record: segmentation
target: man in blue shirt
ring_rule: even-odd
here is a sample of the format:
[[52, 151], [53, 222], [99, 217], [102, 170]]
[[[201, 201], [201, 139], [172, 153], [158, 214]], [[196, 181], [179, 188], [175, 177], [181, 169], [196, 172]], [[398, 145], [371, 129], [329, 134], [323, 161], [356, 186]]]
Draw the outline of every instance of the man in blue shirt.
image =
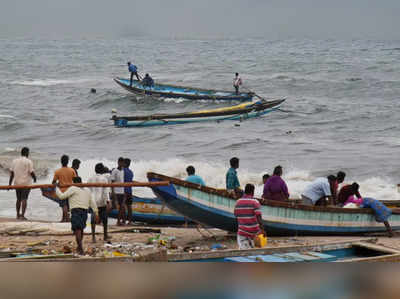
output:
[[154, 85], [154, 81], [147, 72], [146, 74], [142, 81], [142, 85], [146, 87], [153, 87]]
[[[132, 224], [133, 220], [132, 213], [132, 187], [124, 187], [125, 202], [127, 210], [128, 218], [127, 216], [128, 224], [128, 225]], [[129, 169], [131, 161], [129, 158], [125, 158], [124, 161], [124, 182], [132, 182], [134, 177], [134, 173]]]
[[234, 157], [230, 159], [230, 163], [231, 167], [228, 171], [226, 175], [226, 188], [228, 192], [232, 193], [235, 197], [239, 198], [242, 196], [243, 192], [240, 188], [240, 184], [237, 176], [237, 172], [236, 169], [239, 168], [239, 159], [236, 157]]
[[186, 181], [193, 183], [198, 184], [202, 186], [205, 186], [205, 184], [203, 180], [200, 176], [196, 175], [195, 174], [195, 168], [191, 165], [186, 168], [186, 169], [188, 176], [186, 179]]
[[130, 86], [132, 86], [133, 78], [133, 76], [134, 74], [139, 82], [141, 80], [139, 75], [138, 74], [136, 65], [135, 65], [130, 62], [128, 62], [127, 65], [128, 65], [128, 69], [130, 73]]

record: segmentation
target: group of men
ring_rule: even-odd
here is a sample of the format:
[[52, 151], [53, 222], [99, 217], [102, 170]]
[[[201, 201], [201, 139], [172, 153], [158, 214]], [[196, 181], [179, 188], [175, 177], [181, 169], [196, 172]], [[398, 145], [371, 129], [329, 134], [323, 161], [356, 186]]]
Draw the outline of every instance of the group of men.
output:
[[[132, 210], [132, 187], [99, 187], [83, 188], [67, 185], [82, 183], [82, 179], [78, 175], [78, 170], [81, 162], [77, 159], [73, 160], [71, 167], [68, 166], [69, 162], [69, 158], [66, 154], [61, 157], [61, 167], [55, 171], [52, 183], [56, 185], [56, 190], [57, 200], [62, 210], [62, 217], [61, 222], [71, 222], [71, 228], [75, 235], [77, 243], [77, 252], [83, 255], [82, 239], [88, 215], [91, 212], [92, 241], [96, 243], [95, 232], [95, 225], [102, 222], [104, 231], [104, 240], [106, 241], [110, 239], [107, 228], [108, 224], [108, 214], [111, 209], [118, 209], [117, 225], [124, 226], [128, 220], [128, 225], [133, 223]], [[130, 168], [131, 160], [127, 158], [120, 157], [116, 168], [111, 171], [101, 163], [95, 164], [94, 174], [88, 179], [87, 183], [124, 183], [133, 181], [134, 175]], [[21, 157], [13, 160], [10, 173], [9, 185], [31, 185], [36, 179], [32, 162], [29, 158], [29, 148], [25, 147], [21, 150]], [[21, 189], [16, 189], [17, 203], [16, 202], [17, 219], [26, 220], [25, 214], [26, 210], [28, 197], [30, 192], [30, 188], [23, 188]]]

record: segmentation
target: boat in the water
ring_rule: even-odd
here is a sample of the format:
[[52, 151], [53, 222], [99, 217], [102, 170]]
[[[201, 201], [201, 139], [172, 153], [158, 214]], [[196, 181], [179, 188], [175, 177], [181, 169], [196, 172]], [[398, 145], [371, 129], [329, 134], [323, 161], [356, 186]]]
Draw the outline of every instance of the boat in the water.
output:
[[[305, 206], [295, 201], [280, 202], [268, 200], [261, 208], [265, 230], [268, 235], [288, 236], [305, 235], [358, 235], [368, 233], [386, 232], [384, 224], [376, 222], [372, 209], [360, 208], [353, 209], [334, 207]], [[170, 182], [170, 186], [152, 187], [153, 192], [171, 209], [198, 223], [228, 231], [237, 232], [237, 222], [233, 213], [236, 201], [228, 192], [187, 182], [176, 178], [154, 173], [148, 173], [148, 181], [158, 181], [165, 180]], [[394, 231], [400, 230], [400, 209], [393, 208], [389, 221]]]
[[213, 121], [218, 122], [228, 120], [237, 120], [242, 121], [247, 119], [256, 118], [278, 109], [285, 100], [284, 98], [279, 100], [268, 101], [248, 102], [233, 106], [207, 110], [169, 114], [156, 114], [141, 116], [121, 116], [113, 115], [112, 119], [116, 127], [145, 127], [152, 126], [171, 125], [201, 122], [208, 122]]
[[171, 98], [183, 98], [193, 100], [217, 100], [240, 101], [250, 101], [255, 94], [252, 92], [241, 92], [237, 94], [233, 91], [214, 90], [180, 86], [163, 84], [155, 84], [151, 87], [144, 86], [140, 81], [134, 79], [130, 87], [130, 79], [114, 78], [114, 81], [119, 85], [125, 89], [133, 93], [140, 95], [149, 95], [158, 97]]
[[[181, 225], [187, 223], [191, 222], [183, 216], [168, 208], [160, 199], [156, 198], [145, 198], [133, 196], [132, 201], [132, 214], [134, 221], [141, 222], [149, 224], [166, 225]], [[45, 198], [49, 199], [59, 204], [61, 201], [55, 193], [54, 188], [42, 188], [41, 190], [42, 194]], [[109, 217], [113, 218], [117, 218], [118, 214], [118, 210], [115, 209], [110, 211]]]

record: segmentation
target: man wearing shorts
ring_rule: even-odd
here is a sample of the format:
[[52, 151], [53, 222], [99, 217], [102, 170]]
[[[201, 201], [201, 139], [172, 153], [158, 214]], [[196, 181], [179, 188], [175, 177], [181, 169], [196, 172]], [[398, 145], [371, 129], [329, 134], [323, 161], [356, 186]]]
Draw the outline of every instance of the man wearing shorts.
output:
[[[9, 185], [13, 184], [16, 185], [31, 185], [33, 179], [33, 182], [36, 182], [36, 178], [35, 174], [33, 170], [33, 165], [32, 160], [28, 159], [29, 155], [29, 148], [25, 147], [21, 149], [21, 157], [13, 160], [12, 165], [10, 171]], [[31, 189], [16, 189], [16, 195], [17, 199], [16, 203], [17, 219], [26, 220], [25, 213], [27, 205], [27, 200]]]
[[[112, 187], [111, 190], [112, 197], [114, 201], [118, 204], [119, 214], [118, 212], [117, 222], [117, 226], [121, 226], [125, 225], [126, 214], [125, 209], [125, 196], [124, 187]], [[111, 175], [111, 182], [114, 183], [124, 183], [124, 168], [125, 164], [123, 156], [118, 159], [118, 167], [113, 169]]]
[[[74, 233], [76, 239], [77, 245], [77, 253], [80, 255], [84, 255], [82, 240], [83, 242], [83, 232], [86, 226], [87, 217], [88, 209], [91, 208], [98, 218], [98, 210], [96, 204], [91, 195], [90, 191], [86, 188], [81, 188], [74, 186], [68, 187], [64, 193], [59, 188], [57, 183], [56, 193], [59, 199], [62, 200], [68, 201], [71, 209], [71, 228]], [[80, 177], [73, 177], [73, 183], [83, 183]]]

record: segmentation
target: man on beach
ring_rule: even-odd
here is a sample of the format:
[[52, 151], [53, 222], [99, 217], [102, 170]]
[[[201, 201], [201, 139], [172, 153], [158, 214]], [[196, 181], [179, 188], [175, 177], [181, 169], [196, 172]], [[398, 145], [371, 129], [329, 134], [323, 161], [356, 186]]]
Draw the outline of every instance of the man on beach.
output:
[[[32, 179], [36, 184], [36, 176], [33, 169], [33, 165], [32, 160], [28, 159], [29, 155], [29, 148], [25, 147], [21, 149], [21, 157], [13, 160], [12, 165], [10, 171], [9, 185], [13, 184], [16, 185], [32, 185]], [[30, 189], [16, 189], [16, 195], [17, 199], [16, 204], [17, 219], [26, 220], [25, 215], [27, 204], [28, 196], [29, 198]]]
[[235, 170], [239, 168], [239, 159], [236, 157], [234, 157], [230, 159], [230, 168], [226, 174], [226, 190], [237, 198], [239, 198], [242, 196], [243, 192], [240, 188], [240, 184], [237, 175], [237, 171]]
[[[52, 184], [59, 183], [59, 185], [72, 184], [73, 182], [73, 178], [76, 177], [76, 173], [74, 169], [73, 169], [69, 167], [68, 168], [69, 158], [66, 154], [61, 157], [61, 161], [62, 167], [58, 169], [55, 171], [53, 179]], [[68, 222], [70, 221], [69, 216], [69, 210], [68, 201], [63, 201], [59, 204], [62, 209], [62, 217], [61, 222]], [[68, 187], [61, 187], [61, 192], [65, 192]]]
[[[125, 211], [125, 192], [124, 187], [112, 187], [111, 189], [111, 193], [113, 200], [115, 203], [115, 205], [118, 204], [118, 208], [119, 210], [117, 218], [117, 226], [121, 226], [125, 225], [126, 212]], [[125, 162], [123, 157], [118, 158], [118, 166], [112, 170], [110, 178], [112, 183], [124, 183], [124, 170]]]
[[[133, 205], [132, 198], [132, 187], [124, 187], [125, 198], [125, 202], [127, 211], [127, 215], [128, 225], [131, 225], [133, 221], [132, 210], [132, 203]], [[132, 171], [129, 167], [130, 167], [131, 161], [129, 158], [125, 158], [124, 161], [124, 181], [125, 183], [133, 181], [134, 175]]]
[[263, 227], [262, 219], [261, 206], [258, 200], [254, 199], [254, 193], [255, 187], [251, 184], [247, 184], [245, 187], [244, 196], [237, 201], [235, 206], [234, 213], [237, 219], [238, 225], [237, 237], [237, 241], [239, 249], [249, 249], [254, 248], [254, 240], [257, 235], [261, 232], [265, 237], [264, 225]]
[[[71, 210], [71, 228], [74, 233], [76, 239], [77, 245], [77, 251], [79, 255], [84, 255], [82, 240], [83, 242], [83, 232], [86, 226], [88, 210], [90, 207], [96, 215], [96, 220], [98, 220], [98, 210], [95, 201], [94, 201], [90, 192], [87, 188], [81, 188], [74, 186], [68, 187], [66, 191], [62, 192], [58, 186], [60, 184], [57, 184], [56, 191], [57, 196], [61, 200], [69, 201], [69, 203]], [[73, 183], [83, 183], [80, 177], [73, 177]]]
[[133, 80], [133, 79], [134, 74], [139, 82], [140, 80], [140, 76], [138, 74], [137, 70], [137, 66], [133, 64], [130, 62], [127, 63], [128, 67], [128, 71], [130, 72], [130, 86], [132, 86]]
[[[111, 208], [111, 204], [109, 198], [109, 188], [105, 187], [94, 187], [90, 188], [91, 193], [93, 198], [96, 203], [98, 210], [99, 218], [103, 225], [103, 240], [108, 241], [109, 239], [107, 225], [108, 227], [108, 212]], [[95, 175], [88, 179], [88, 183], [103, 183], [108, 184], [106, 183], [110, 183], [104, 174], [104, 166], [101, 162], [95, 165]], [[92, 242], [96, 244], [95, 232], [96, 222], [95, 215], [92, 210], [91, 222], [92, 236]]]

